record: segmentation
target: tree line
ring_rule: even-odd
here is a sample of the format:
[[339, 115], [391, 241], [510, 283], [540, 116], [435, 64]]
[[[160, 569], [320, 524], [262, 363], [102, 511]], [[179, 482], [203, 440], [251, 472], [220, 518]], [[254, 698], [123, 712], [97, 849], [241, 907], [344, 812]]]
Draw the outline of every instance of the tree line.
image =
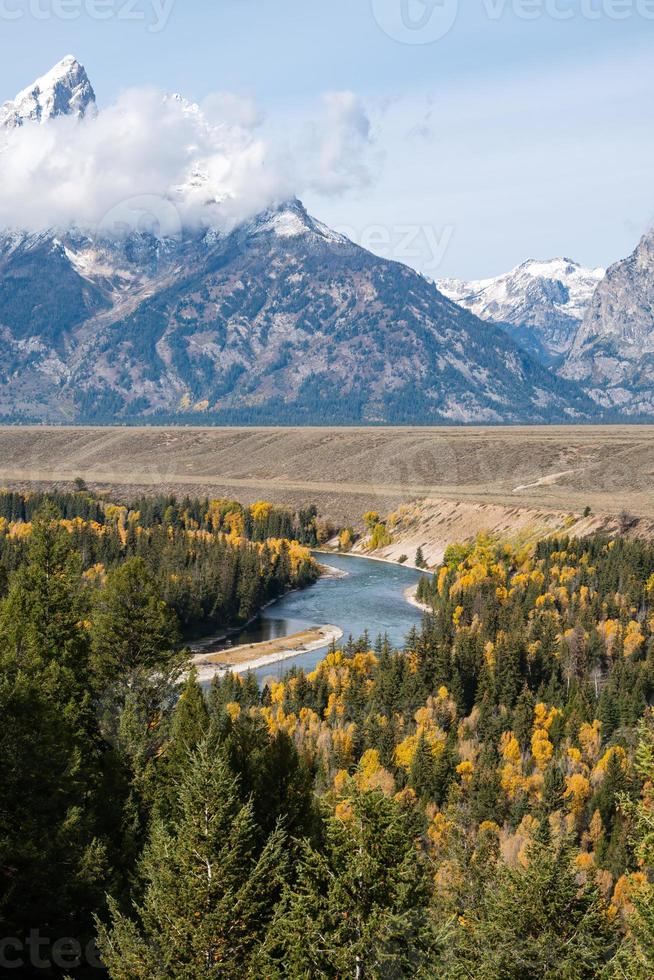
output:
[[156, 580], [160, 596], [176, 613], [185, 637], [240, 625], [254, 616], [267, 602], [295, 588], [301, 588], [315, 581], [319, 572], [308, 547], [316, 540], [316, 511], [314, 506], [298, 513], [263, 502], [247, 507], [232, 501], [166, 497], [145, 498], [126, 505], [82, 491], [74, 494], [38, 494], [0, 493], [0, 596], [7, 590], [10, 575], [27, 560], [33, 519], [46, 511], [57, 516], [69, 536], [72, 549], [79, 554], [87, 584], [101, 586], [108, 572], [130, 558], [140, 558]]

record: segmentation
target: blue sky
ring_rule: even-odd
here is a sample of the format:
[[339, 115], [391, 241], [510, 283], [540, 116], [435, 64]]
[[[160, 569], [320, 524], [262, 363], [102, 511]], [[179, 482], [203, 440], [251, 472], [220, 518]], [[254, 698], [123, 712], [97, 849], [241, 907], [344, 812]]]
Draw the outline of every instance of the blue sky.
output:
[[431, 0], [432, 10], [420, 0], [94, 0], [1, 0], [3, 55], [0, 65], [0, 95], [6, 99], [69, 52], [75, 54], [87, 67], [101, 105], [111, 103], [125, 87], [152, 85], [200, 100], [215, 90], [253, 96], [264, 112], [266, 130], [282, 132], [297, 119], [310, 119], [323, 92], [348, 90], [359, 96], [372, 122], [371, 182], [341, 195], [308, 194], [305, 202], [316, 216], [381, 252], [410, 263], [431, 276], [477, 277], [498, 274], [529, 257], [548, 258], [561, 253], [590, 265], [608, 264], [629, 253], [654, 219], [653, 153], [654, 149], [654, 2], [647, 0], [465, 0]]

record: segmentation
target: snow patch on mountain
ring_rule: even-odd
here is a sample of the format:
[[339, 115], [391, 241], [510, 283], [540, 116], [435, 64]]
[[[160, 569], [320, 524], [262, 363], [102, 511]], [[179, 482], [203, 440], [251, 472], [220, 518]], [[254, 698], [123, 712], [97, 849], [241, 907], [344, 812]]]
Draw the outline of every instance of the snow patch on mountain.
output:
[[346, 237], [334, 231], [308, 214], [301, 202], [296, 199], [281, 204], [267, 210], [248, 223], [246, 227], [249, 234], [260, 234], [271, 233], [280, 238], [296, 238], [300, 236], [314, 236], [333, 244], [352, 244]]
[[528, 301], [536, 299], [539, 292], [561, 313], [578, 320], [582, 320], [594, 291], [605, 274], [604, 268], [588, 269], [570, 259], [558, 258], [546, 261], [529, 260], [505, 274], [497, 277], [468, 282], [456, 279], [443, 279], [438, 282], [439, 289], [452, 299], [483, 318], [517, 325], [524, 321], [524, 314]]

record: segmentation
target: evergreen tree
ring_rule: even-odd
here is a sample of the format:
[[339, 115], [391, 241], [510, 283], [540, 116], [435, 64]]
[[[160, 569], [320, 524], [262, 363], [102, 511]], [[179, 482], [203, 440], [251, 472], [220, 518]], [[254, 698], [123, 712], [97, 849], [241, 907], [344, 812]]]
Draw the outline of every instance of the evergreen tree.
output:
[[166, 740], [166, 731], [162, 723], [176, 699], [176, 686], [186, 660], [184, 653], [174, 649], [179, 637], [176, 617], [161, 598], [154, 578], [140, 557], [128, 559], [108, 575], [106, 585], [97, 594], [92, 611], [92, 667], [98, 715], [103, 736], [129, 760], [134, 788], [144, 805], [150, 806], [155, 793], [153, 763], [162, 751]]
[[108, 789], [102, 773], [103, 756], [90, 694], [88, 635], [82, 624], [85, 609], [79, 559], [72, 551], [67, 533], [56, 524], [56, 513], [47, 508], [35, 517], [29, 549], [29, 560], [13, 574], [10, 591], [0, 610], [0, 762], [3, 789], [0, 801], [0, 920], [4, 934], [24, 940], [32, 929], [54, 939], [67, 934], [84, 943], [92, 936], [92, 911], [102, 906], [106, 866], [106, 841], [102, 839], [103, 790]]
[[68, 533], [57, 523], [59, 515], [53, 507], [46, 507], [35, 516], [25, 561], [13, 575], [9, 592], [0, 612], [0, 629], [1, 657], [7, 670], [44, 666], [55, 663], [66, 671], [68, 684], [75, 684], [78, 695], [83, 696], [88, 683], [88, 635], [83, 627], [87, 606], [82, 586], [80, 556], [72, 550]]
[[180, 787], [179, 806], [169, 826], [159, 820], [154, 823], [140, 869], [144, 884], [144, 898], [136, 907], [137, 918], [125, 917], [113, 903], [111, 926], [99, 926], [99, 946], [112, 980], [163, 980], [167, 978], [242, 978], [248, 975], [253, 951], [272, 914], [285, 874], [285, 835], [276, 829], [260, 852], [257, 847], [257, 832], [251, 805], [241, 805], [237, 781], [209, 738], [204, 740], [189, 758], [188, 771]]
[[155, 579], [142, 558], [130, 558], [108, 575], [105, 587], [98, 592], [93, 612], [93, 645], [94, 667], [99, 683], [120, 681], [124, 685], [130, 685], [135, 675], [143, 672], [166, 671], [182, 662], [182, 657], [174, 658], [172, 651], [179, 639], [179, 627], [174, 615], [161, 598]]
[[594, 883], [578, 884], [573, 862], [574, 850], [568, 845], [552, 847], [542, 843], [533, 843], [528, 850], [526, 867], [501, 865], [488, 878], [479, 905], [463, 912], [444, 976], [448, 979], [473, 977], [477, 980], [595, 980], [611, 956], [617, 944], [618, 934], [608, 915], [608, 910]]
[[187, 758], [188, 752], [196, 748], [206, 735], [209, 725], [209, 714], [205, 697], [197, 679], [197, 673], [195, 669], [190, 671], [182, 689], [174, 711], [170, 728], [170, 743], [178, 752], [182, 750]]
[[434, 755], [423, 735], [420, 735], [409, 773], [409, 784], [419, 798], [427, 800], [431, 799], [435, 793], [436, 773], [436, 762]]
[[634, 910], [628, 921], [629, 931], [615, 959], [611, 964], [607, 975], [614, 980], [650, 980], [654, 975], [654, 888], [651, 877], [654, 867], [654, 810], [651, 799], [651, 790], [654, 783], [654, 733], [650, 724], [642, 723], [639, 730], [640, 736], [636, 759], [638, 773], [644, 784], [643, 798], [636, 804], [626, 796], [622, 797], [622, 809], [634, 819], [636, 831], [637, 855], [648, 877], [633, 896]]
[[283, 823], [285, 831], [294, 837], [313, 836], [318, 820], [313, 795], [312, 774], [306, 763], [301, 759], [290, 737], [282, 730], [271, 735], [263, 722], [241, 716], [225, 738], [224, 751], [232, 771], [238, 776], [242, 800], [251, 800], [256, 821], [264, 834], [271, 833], [279, 822]]
[[339, 977], [365, 978], [437, 976], [438, 939], [428, 906], [431, 887], [429, 870], [416, 840], [419, 829], [413, 808], [407, 808], [377, 792], [357, 792], [326, 819], [324, 849], [317, 851], [305, 843], [296, 885], [288, 888], [257, 963], [260, 976], [271, 978], [292, 977], [330, 978]]
[[33, 929], [52, 940], [69, 935], [84, 944], [93, 936], [92, 913], [102, 907], [106, 867], [106, 849], [98, 834], [98, 808], [102, 806], [94, 746], [88, 734], [78, 727], [77, 704], [60, 696], [66, 680], [59, 667], [53, 664], [42, 670], [19, 671], [14, 677], [0, 676], [0, 770], [3, 776], [0, 803], [0, 920], [3, 936], [15, 936], [23, 943]]
[[551, 763], [544, 774], [543, 787], [543, 804], [547, 812], [553, 812], [561, 808], [563, 804], [566, 785], [565, 776], [560, 766]]
[[175, 805], [179, 794], [179, 786], [187, 769], [189, 755], [204, 739], [209, 728], [209, 713], [203, 692], [197, 681], [197, 672], [192, 669], [183, 687], [170, 721], [169, 732], [158, 768], [158, 781], [160, 785], [158, 808], [160, 814], [168, 814]]
[[531, 738], [535, 704], [535, 700], [530, 692], [528, 687], [524, 686], [513, 713], [513, 729], [519, 744], [522, 751], [526, 751], [529, 747]]

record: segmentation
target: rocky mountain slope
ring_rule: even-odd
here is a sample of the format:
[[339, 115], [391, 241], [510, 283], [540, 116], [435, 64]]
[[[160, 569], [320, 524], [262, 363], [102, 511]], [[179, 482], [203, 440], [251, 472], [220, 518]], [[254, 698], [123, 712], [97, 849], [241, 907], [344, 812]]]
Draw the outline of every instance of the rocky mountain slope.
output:
[[8, 416], [31, 414], [34, 418], [108, 420], [152, 415], [271, 422], [487, 422], [586, 418], [590, 405], [573, 384], [559, 381], [491, 324], [485, 324], [438, 293], [431, 284], [409, 268], [372, 255], [313, 220], [298, 201], [271, 210], [224, 237], [207, 233], [164, 243], [144, 234], [111, 244], [73, 236], [11, 237], [0, 243], [0, 319], [3, 347], [0, 356], [0, 412]]
[[626, 415], [650, 418], [654, 413], [654, 231], [644, 236], [631, 256], [611, 267], [595, 293], [583, 323], [577, 334], [562, 371], [563, 375], [582, 384], [601, 406], [618, 409]]
[[444, 294], [482, 319], [500, 323], [518, 343], [548, 365], [558, 364], [569, 351], [596, 288], [604, 275], [604, 269], [588, 269], [569, 259], [561, 258], [548, 261], [529, 260], [500, 277], [468, 282], [455, 279], [440, 280], [437, 285]]
[[[558, 379], [516, 344], [502, 330], [454, 304], [416, 271], [373, 255], [311, 218], [299, 201], [277, 203], [227, 235], [206, 227], [167, 239], [146, 231], [119, 234], [73, 231], [32, 235], [11, 231], [0, 238], [0, 416], [10, 420], [87, 421], [159, 420], [285, 423], [336, 422], [436, 423], [569, 421], [590, 419], [595, 408], [574, 382]], [[93, 90], [82, 66], [70, 57], [3, 108], [5, 126], [38, 125], [64, 113], [79, 118], [95, 110]]]

